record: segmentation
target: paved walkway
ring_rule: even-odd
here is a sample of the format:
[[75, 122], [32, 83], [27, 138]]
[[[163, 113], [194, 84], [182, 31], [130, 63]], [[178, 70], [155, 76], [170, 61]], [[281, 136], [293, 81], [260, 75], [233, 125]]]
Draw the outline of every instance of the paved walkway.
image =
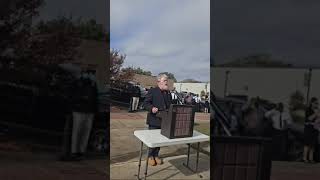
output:
[[[135, 179], [135, 174], [137, 174], [137, 164], [139, 159], [140, 141], [132, 134], [136, 130], [148, 128], [145, 123], [147, 114], [146, 112], [129, 113], [122, 111], [115, 111], [117, 113], [111, 112], [110, 135], [110, 139], [111, 147], [110, 151], [111, 169], [111, 179]], [[186, 159], [187, 149], [187, 145], [178, 145], [161, 148], [160, 154], [164, 159], [165, 163], [161, 166], [149, 167], [150, 179], [201, 179], [183, 166], [182, 164]], [[203, 177], [202, 179], [209, 179], [210, 156], [200, 153], [199, 169]], [[195, 122], [200, 124], [203, 123], [209, 124], [209, 114], [197, 113], [195, 118]], [[204, 153], [204, 149], [208, 150], [209, 143], [204, 143], [201, 147]], [[191, 153], [195, 153], [195, 150], [191, 150]], [[142, 169], [145, 167], [143, 162]], [[144, 147], [144, 155], [146, 151]]]
[[102, 158], [98, 159], [90, 159], [78, 162], [65, 162], [57, 161], [57, 155], [51, 153], [31, 152], [24, 152], [2, 151], [0, 149], [0, 179], [3, 180], [65, 180], [69, 179], [84, 180], [90, 179], [91, 180], [104, 180], [108, 179], [107, 169], [106, 168], [107, 160]]
[[[146, 114], [145, 112], [131, 113], [127, 113], [124, 111], [119, 110], [118, 113], [111, 113], [111, 179], [136, 179], [139, 151], [139, 141], [132, 135], [134, 130], [146, 128], [145, 122]], [[201, 179], [198, 175], [191, 174], [182, 164], [186, 159], [186, 146], [175, 146], [173, 147], [166, 147], [161, 149], [161, 154], [164, 158], [165, 164], [159, 166], [149, 167], [148, 175], [149, 173], [148, 179]], [[311, 180], [318, 180], [320, 177], [320, 164], [308, 164], [297, 162], [275, 162], [272, 163], [272, 171], [270, 180], [282, 180], [286, 179], [293, 180], [300, 180], [304, 179]], [[203, 177], [202, 179], [209, 179], [209, 170], [210, 164], [209, 159], [210, 157], [201, 153], [200, 160], [200, 173]], [[196, 123], [209, 123], [204, 114], [197, 114], [196, 119]], [[142, 161], [141, 172], [143, 176], [143, 172], [145, 165], [145, 161]]]
[[[104, 180], [109, 179], [108, 160], [102, 157], [92, 158], [78, 162], [63, 162], [57, 161], [58, 153], [39, 151], [35, 151], [28, 146], [22, 146], [17, 142], [4, 143], [4, 139], [0, 137], [0, 180], [44, 180], [66, 180], [70, 179], [83, 180], [87, 179], [94, 180]], [[139, 150], [139, 142], [133, 135], [133, 130], [146, 128], [145, 122], [146, 112], [131, 113], [121, 112], [111, 114], [111, 158], [110, 173], [111, 179], [136, 179]], [[199, 175], [193, 173], [181, 165], [186, 159], [186, 146], [181, 145], [161, 148], [161, 154], [165, 162], [162, 166], [149, 167], [148, 179], [204, 179], [209, 179], [210, 175], [209, 171], [210, 163], [210, 157], [200, 152], [199, 171]], [[320, 164], [308, 164], [296, 162], [273, 162], [272, 167], [272, 173], [270, 180], [282, 180], [286, 179], [293, 180], [300, 180], [304, 179], [311, 180], [318, 180], [320, 177]], [[196, 123], [209, 123], [204, 114], [197, 114], [196, 119]], [[191, 149], [191, 166], [194, 166], [194, 162], [195, 150]], [[145, 165], [145, 161], [142, 161], [141, 174], [142, 176]], [[202, 147], [203, 149], [207, 148], [208, 144]], [[144, 154], [143, 159], [146, 159]]]
[[[152, 179], [171, 180], [175, 179], [192, 180], [202, 179], [203, 180], [209, 180], [210, 176], [209, 172], [210, 162], [208, 155], [201, 154], [199, 158], [198, 174], [194, 173], [184, 166], [183, 167], [183, 162], [185, 162], [187, 157], [184, 155], [170, 157], [164, 158], [164, 164], [155, 166], [149, 166], [148, 171], [148, 179]], [[110, 177], [112, 180], [135, 179], [137, 178], [138, 166], [138, 162], [132, 161], [131, 162], [119, 163], [112, 164], [111, 169], [111, 175]], [[195, 155], [192, 155], [190, 159], [190, 167], [195, 169], [195, 159], [196, 161]], [[140, 177], [144, 176], [145, 166], [145, 161], [142, 162], [140, 173]]]
[[109, 179], [109, 169], [107, 169], [109, 161], [109, 157], [90, 153], [88, 157], [84, 161], [64, 162], [58, 160], [61, 149], [55, 141], [59, 141], [59, 137], [46, 136], [43, 134], [39, 135], [31, 134], [10, 134], [2, 133], [0, 136], [0, 180], [66, 180], [71, 179], [84, 180], [88, 179], [93, 180], [104, 180]]
[[316, 164], [307, 164], [299, 162], [273, 162], [272, 165], [272, 174], [270, 180], [319, 180], [320, 178], [320, 170], [319, 172], [320, 167], [320, 163]]
[[[110, 134], [111, 153], [110, 154], [111, 163], [114, 163], [130, 161], [137, 161], [139, 156], [140, 144], [139, 140], [133, 135], [134, 131], [137, 130], [146, 129], [147, 127], [145, 123], [146, 119], [146, 112], [139, 112], [137, 113], [111, 113]], [[187, 150], [185, 145], [180, 145], [176, 146], [171, 146], [162, 148], [161, 153], [163, 157], [186, 154]], [[199, 123], [209, 123], [209, 115], [207, 121], [201, 114], [197, 114], [195, 122]], [[204, 148], [209, 146], [209, 143], [203, 143], [201, 147]]]

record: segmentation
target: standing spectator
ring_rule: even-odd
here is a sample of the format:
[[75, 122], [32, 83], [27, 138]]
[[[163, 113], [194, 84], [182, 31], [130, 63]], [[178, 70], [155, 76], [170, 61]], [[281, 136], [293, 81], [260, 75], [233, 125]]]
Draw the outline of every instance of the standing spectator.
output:
[[252, 98], [249, 102], [249, 103], [244, 105], [242, 108], [243, 112], [247, 115], [243, 117], [247, 117], [243, 119], [246, 120], [247, 120], [248, 125], [247, 129], [247, 133], [254, 136], [261, 136], [263, 135], [265, 130], [264, 127], [265, 110], [260, 103], [261, 103], [259, 97], [255, 98]]
[[199, 94], [197, 94], [197, 100], [199, 104], [201, 102], [201, 98]]
[[191, 93], [190, 92], [186, 94], [188, 95], [185, 97], [185, 104], [190, 105], [192, 105], [192, 101], [193, 99]]
[[239, 126], [238, 118], [236, 110], [236, 106], [231, 102], [230, 103], [228, 106], [229, 111], [227, 115], [229, 120], [230, 126], [230, 130], [231, 134], [236, 135], [234, 134], [238, 134], [238, 124]]
[[133, 110], [134, 112], [138, 110], [138, 107], [141, 95], [141, 91], [138, 83], [135, 87], [134, 95], [133, 100]]
[[244, 108], [243, 115], [243, 121], [242, 125], [243, 129], [243, 134], [247, 136], [255, 136], [257, 135], [255, 130], [257, 126], [257, 115], [254, 109], [255, 108], [249, 107], [245, 109]]
[[172, 104], [178, 104], [178, 98], [176, 94], [175, 87], [171, 92]]
[[96, 112], [97, 98], [97, 92], [96, 85], [89, 79], [81, 77], [76, 83], [74, 87], [75, 88], [72, 95], [72, 121], [73, 119], [72, 127], [71, 150], [72, 156], [72, 160], [76, 160], [82, 158], [86, 152], [89, 138], [94, 118], [94, 113]]
[[317, 130], [318, 134], [318, 140], [316, 145], [318, 145], [315, 147], [315, 151], [314, 154], [315, 152], [314, 159], [317, 163], [318, 162], [320, 161], [320, 112], [319, 114], [318, 112], [317, 117], [314, 124], [314, 128]]
[[309, 162], [313, 163], [314, 161], [314, 157], [313, 159], [315, 147], [316, 143], [317, 145], [318, 137], [318, 131], [314, 128], [315, 120], [316, 120], [319, 113], [318, 104], [319, 106], [318, 99], [314, 97], [312, 98], [311, 99], [310, 104], [306, 111], [306, 115], [304, 133], [304, 146], [303, 161], [305, 162]]
[[132, 86], [130, 86], [131, 96], [130, 101], [129, 112], [133, 112], [137, 111], [138, 107], [141, 94], [140, 88], [136, 85]]
[[192, 95], [192, 100], [195, 104], [197, 102], [196, 97], [196, 95]]
[[209, 111], [210, 104], [209, 103], [208, 95], [206, 95], [205, 98], [205, 113], [208, 113]]
[[195, 97], [194, 95], [194, 99], [196, 108], [196, 112], [199, 112], [200, 108], [200, 102], [198, 93]]
[[284, 111], [283, 103], [279, 103], [276, 108], [274, 108], [269, 111], [265, 113], [265, 117], [271, 120], [272, 122], [272, 135], [273, 147], [279, 147], [273, 149], [274, 151], [273, 156], [274, 154], [274, 160], [287, 160], [288, 146], [288, 127], [292, 124], [292, 120], [291, 116], [288, 111]]

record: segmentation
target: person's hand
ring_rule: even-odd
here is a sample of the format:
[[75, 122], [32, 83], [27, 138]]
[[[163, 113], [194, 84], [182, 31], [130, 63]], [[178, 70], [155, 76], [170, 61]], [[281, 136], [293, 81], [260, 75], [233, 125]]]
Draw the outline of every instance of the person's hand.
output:
[[153, 106], [152, 111], [153, 113], [157, 113], [158, 112], [158, 108], [154, 107]]

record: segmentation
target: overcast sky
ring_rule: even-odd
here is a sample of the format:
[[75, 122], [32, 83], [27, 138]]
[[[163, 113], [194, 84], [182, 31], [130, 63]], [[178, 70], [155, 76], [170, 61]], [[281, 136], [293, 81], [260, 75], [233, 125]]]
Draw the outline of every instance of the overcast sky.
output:
[[173, 73], [178, 81], [189, 78], [204, 81], [209, 81], [210, 71], [210, 1], [208, 0], [115, 0], [111, 0], [110, 8], [111, 14], [110, 24], [111, 32], [111, 47], [119, 50], [127, 55], [124, 65], [125, 67], [129, 66], [140, 67], [145, 70], [150, 71], [155, 75], [165, 71]]
[[319, 19], [320, 15], [320, 1], [314, 0], [302, 1], [304, 0], [265, 0], [261, 1], [251, 0], [215, 0], [212, 4], [211, 10], [213, 14], [211, 23], [213, 30], [211, 35], [213, 40], [212, 47], [214, 64], [220, 64], [236, 57], [257, 53], [269, 53], [276, 57], [284, 59], [289, 63], [299, 67], [320, 67], [320, 23]]

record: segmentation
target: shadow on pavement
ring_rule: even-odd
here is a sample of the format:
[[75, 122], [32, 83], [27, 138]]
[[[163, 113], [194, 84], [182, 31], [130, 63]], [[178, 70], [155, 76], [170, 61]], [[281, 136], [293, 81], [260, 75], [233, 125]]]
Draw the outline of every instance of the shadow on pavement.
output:
[[[182, 158], [172, 159], [174, 160], [169, 160], [170, 165], [171, 164], [183, 174], [186, 176], [190, 176], [196, 174], [183, 165], [183, 163], [186, 163], [187, 159], [187, 157], [180, 157]], [[205, 162], [205, 160], [202, 158], [205, 156], [200, 156], [199, 159], [198, 169], [198, 173], [200, 173], [205, 172], [210, 170], [210, 167], [209, 162]], [[195, 170], [196, 162], [196, 158], [191, 156], [190, 159], [189, 163], [189, 167], [193, 170]], [[208, 159], [206, 161], [209, 161], [209, 157]]]
[[[127, 153], [126, 153], [113, 157], [111, 157], [111, 164], [116, 163], [126, 162], [131, 160], [134, 161], [133, 159], [138, 160], [138, 159], [140, 155], [140, 151], [135, 151]], [[165, 147], [164, 146], [160, 152], [162, 159], [163, 158], [175, 156], [184, 155], [188, 154], [187, 153], [187, 146], [183, 147], [181, 147], [176, 149], [175, 151], [165, 152], [164, 151]], [[211, 154], [202, 148], [205, 147], [209, 144], [205, 143], [202, 143], [200, 146], [200, 152], [209, 156]], [[146, 149], [144, 149], [143, 152], [142, 160], [145, 160]], [[196, 146], [192, 146], [191, 151], [191, 153], [195, 153], [195, 150]], [[161, 154], [161, 151], [162, 152], [164, 153]]]

